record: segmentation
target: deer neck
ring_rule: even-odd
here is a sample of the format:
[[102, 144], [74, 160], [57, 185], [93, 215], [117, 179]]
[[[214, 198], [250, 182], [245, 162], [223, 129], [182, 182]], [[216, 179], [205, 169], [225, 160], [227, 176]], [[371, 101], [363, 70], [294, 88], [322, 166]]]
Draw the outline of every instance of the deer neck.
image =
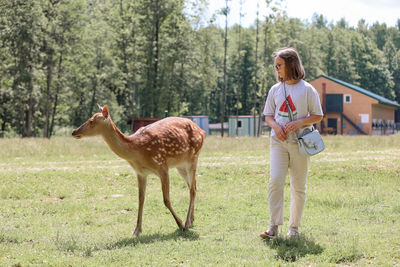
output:
[[102, 132], [102, 134], [103, 138], [113, 152], [122, 158], [127, 159], [132, 157], [132, 152], [136, 149], [136, 145], [133, 139], [129, 138], [122, 133], [112, 121], [109, 117], [110, 123], [106, 129], [106, 130]]

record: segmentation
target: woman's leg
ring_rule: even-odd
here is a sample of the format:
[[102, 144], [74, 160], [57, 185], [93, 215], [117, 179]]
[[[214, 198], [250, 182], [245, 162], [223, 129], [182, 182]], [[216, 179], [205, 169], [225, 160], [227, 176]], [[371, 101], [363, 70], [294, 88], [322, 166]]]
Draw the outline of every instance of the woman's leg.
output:
[[302, 215], [304, 210], [306, 198], [306, 189], [307, 175], [309, 163], [309, 157], [303, 155], [299, 153], [298, 146], [297, 142], [289, 145], [289, 149], [290, 159], [289, 165], [290, 179], [290, 186], [291, 202], [290, 213], [289, 226], [297, 229], [300, 225]]
[[288, 143], [286, 142], [282, 142], [273, 137], [272, 136], [270, 147], [270, 177], [268, 189], [268, 200], [270, 215], [270, 222], [271, 226], [283, 225], [284, 196], [284, 192], [285, 180], [287, 174], [289, 163], [289, 156], [287, 147]]

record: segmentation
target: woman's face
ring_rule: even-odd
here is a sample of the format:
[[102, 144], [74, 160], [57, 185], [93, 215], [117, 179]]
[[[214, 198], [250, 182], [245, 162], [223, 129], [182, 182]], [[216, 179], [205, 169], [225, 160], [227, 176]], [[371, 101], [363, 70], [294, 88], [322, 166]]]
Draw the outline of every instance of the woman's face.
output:
[[274, 66], [279, 78], [285, 80], [286, 76], [285, 66], [285, 62], [284, 59], [280, 58], [281, 57], [276, 57], [274, 61]]

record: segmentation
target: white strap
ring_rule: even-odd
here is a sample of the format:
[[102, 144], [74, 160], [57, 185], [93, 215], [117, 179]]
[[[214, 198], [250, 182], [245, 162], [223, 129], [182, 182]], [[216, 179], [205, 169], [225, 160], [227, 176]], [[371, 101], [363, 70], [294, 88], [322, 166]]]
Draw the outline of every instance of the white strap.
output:
[[[289, 119], [292, 123], [293, 120], [293, 118], [292, 109], [291, 111], [290, 105], [287, 99], [286, 89], [285, 87], [285, 83], [283, 80], [282, 84], [283, 82], [285, 97], [285, 101], [288, 111], [288, 115]], [[297, 129], [294, 133], [296, 140], [298, 140]]]

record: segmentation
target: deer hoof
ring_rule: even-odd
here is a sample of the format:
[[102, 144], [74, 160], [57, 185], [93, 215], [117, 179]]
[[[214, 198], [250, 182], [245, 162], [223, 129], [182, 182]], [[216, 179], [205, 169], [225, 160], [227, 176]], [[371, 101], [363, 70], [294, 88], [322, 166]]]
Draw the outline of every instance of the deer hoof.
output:
[[180, 220], [179, 223], [177, 220], [177, 224], [179, 228], [179, 229], [183, 230], [184, 228], [183, 224]]
[[184, 228], [183, 229], [184, 231], [189, 230], [189, 229], [191, 226], [191, 224], [190, 223], [186, 223]]
[[134, 230], [133, 235], [138, 237], [141, 233], [142, 231], [139, 229], [135, 229], [135, 232]]

